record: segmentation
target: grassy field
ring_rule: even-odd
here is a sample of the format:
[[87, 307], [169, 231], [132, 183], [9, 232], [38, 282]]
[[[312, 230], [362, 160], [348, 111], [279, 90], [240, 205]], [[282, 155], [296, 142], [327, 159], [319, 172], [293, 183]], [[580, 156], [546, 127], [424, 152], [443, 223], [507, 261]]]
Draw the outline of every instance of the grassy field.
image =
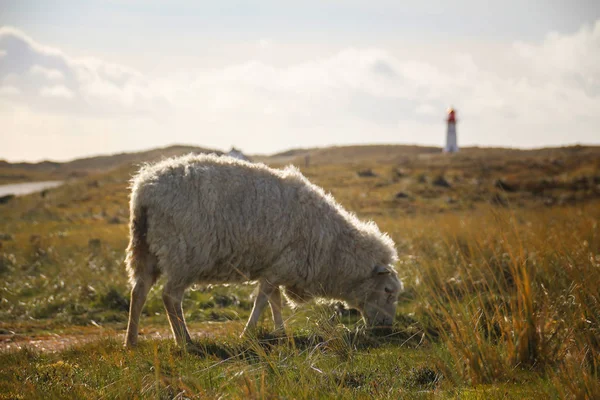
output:
[[128, 180], [137, 167], [128, 163], [106, 173], [90, 175], [44, 193], [15, 198], [0, 207], [0, 398], [285, 398], [304, 399], [327, 398], [557, 398], [600, 399], [600, 149], [581, 147], [524, 152], [499, 149], [470, 149], [453, 157], [423, 150], [376, 147], [310, 150], [262, 158], [275, 165], [294, 161], [310, 179], [332, 193], [347, 208], [375, 222], [395, 240], [401, 257], [396, 267], [407, 288], [400, 300], [393, 334], [383, 337], [366, 332], [356, 313], [334, 304], [316, 304], [285, 314], [289, 335], [283, 339], [270, 336], [270, 314], [265, 312], [261, 334], [249, 339], [238, 338], [252, 305], [253, 286], [196, 286], [185, 295], [184, 310], [200, 352], [190, 355], [172, 345], [161, 297], [161, 281], [150, 293], [142, 319], [142, 342], [135, 352], [122, 347], [128, 307], [128, 287], [122, 259], [127, 242]]

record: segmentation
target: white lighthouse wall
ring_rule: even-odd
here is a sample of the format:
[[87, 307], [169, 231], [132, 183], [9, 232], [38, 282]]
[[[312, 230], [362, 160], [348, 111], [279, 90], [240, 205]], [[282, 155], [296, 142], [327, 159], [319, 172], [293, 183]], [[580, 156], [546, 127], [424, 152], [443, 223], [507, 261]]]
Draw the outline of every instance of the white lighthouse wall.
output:
[[458, 149], [459, 150], [457, 142], [456, 124], [451, 122], [449, 122], [447, 126], [447, 131], [446, 146], [444, 150], [446, 152], [451, 152], [449, 153], [458, 152]]

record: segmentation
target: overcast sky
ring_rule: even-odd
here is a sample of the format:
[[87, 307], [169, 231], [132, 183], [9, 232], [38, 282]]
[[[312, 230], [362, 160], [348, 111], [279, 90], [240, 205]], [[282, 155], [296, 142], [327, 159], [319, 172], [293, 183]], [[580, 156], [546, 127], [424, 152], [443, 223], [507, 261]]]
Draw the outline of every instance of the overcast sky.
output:
[[445, 138], [445, 111], [451, 104], [457, 109], [459, 146], [541, 147], [579, 143], [600, 145], [600, 0], [499, 1], [494, 3], [478, 1], [305, 0], [300, 2], [285, 1], [77, 0], [52, 1], [0, 0], [0, 157], [10, 161], [65, 160], [90, 155], [139, 150], [179, 143], [226, 150], [233, 145], [249, 153], [270, 153], [291, 148], [362, 143], [420, 144], [442, 146]]

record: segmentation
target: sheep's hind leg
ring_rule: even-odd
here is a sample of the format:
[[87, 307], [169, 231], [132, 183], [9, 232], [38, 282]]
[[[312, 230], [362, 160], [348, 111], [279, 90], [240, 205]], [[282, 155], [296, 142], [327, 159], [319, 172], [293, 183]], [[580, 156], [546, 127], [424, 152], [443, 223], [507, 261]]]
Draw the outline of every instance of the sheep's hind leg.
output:
[[126, 340], [125, 345], [128, 347], [133, 347], [137, 345], [137, 342], [140, 316], [149, 291], [153, 283], [151, 276], [138, 278], [131, 291], [129, 318], [126, 336]]
[[251, 332], [255, 330], [261, 314], [269, 300], [269, 299], [275, 288], [274, 286], [265, 281], [260, 281], [259, 283], [257, 296], [254, 302], [254, 305], [251, 314], [242, 334], [242, 336], [248, 336]]
[[163, 300], [164, 304], [176, 343], [182, 347], [193, 347], [190, 335], [187, 329], [182, 308], [182, 301], [185, 287], [177, 286], [168, 281], [163, 290]]
[[279, 287], [275, 287], [269, 299], [270, 308], [271, 308], [274, 325], [275, 329], [275, 333], [280, 334], [284, 334], [285, 332], [284, 324], [282, 316], [282, 305], [281, 292]]

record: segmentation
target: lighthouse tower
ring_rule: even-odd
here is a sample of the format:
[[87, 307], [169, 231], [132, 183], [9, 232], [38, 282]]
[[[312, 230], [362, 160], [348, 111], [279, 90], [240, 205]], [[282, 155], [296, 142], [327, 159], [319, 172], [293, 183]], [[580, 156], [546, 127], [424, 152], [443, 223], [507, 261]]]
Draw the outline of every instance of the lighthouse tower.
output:
[[459, 151], [457, 141], [456, 122], [456, 118], [455, 111], [452, 107], [448, 110], [447, 123], [447, 133], [446, 144], [444, 152], [450, 153], [454, 153]]

